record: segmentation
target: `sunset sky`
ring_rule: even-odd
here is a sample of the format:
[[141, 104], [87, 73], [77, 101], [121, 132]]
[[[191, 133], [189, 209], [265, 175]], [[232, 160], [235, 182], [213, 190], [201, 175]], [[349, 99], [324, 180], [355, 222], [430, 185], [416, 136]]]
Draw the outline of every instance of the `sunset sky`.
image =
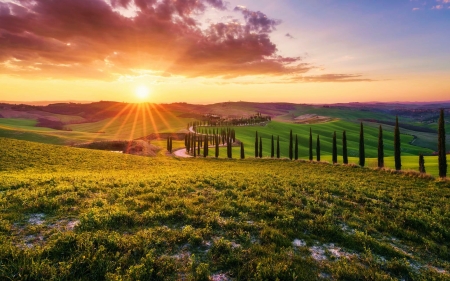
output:
[[109, 100], [130, 102], [147, 101], [159, 103], [181, 102], [196, 103], [209, 103], [227, 101], [248, 101], [314, 103], [326, 103], [360, 101], [429, 101], [450, 100], [450, 0], [233, 0], [12, 0], [0, 2], [0, 101], [78, 100], [83, 101]]

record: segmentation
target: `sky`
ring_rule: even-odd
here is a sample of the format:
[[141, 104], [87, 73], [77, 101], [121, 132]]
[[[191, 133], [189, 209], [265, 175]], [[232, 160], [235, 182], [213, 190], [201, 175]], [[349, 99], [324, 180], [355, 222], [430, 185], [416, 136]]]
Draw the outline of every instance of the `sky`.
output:
[[103, 100], [164, 103], [183, 102], [203, 104], [230, 101], [321, 103], [381, 101], [431, 101], [450, 100], [450, 0], [261, 0], [0, 0], [0, 101], [96, 101]]

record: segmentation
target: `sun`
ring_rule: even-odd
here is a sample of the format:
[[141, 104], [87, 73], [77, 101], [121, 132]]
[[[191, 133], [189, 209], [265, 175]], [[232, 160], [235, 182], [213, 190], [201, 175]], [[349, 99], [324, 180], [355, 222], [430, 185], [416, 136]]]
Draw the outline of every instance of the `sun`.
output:
[[150, 95], [150, 90], [147, 86], [143, 85], [139, 85], [141, 86], [137, 86], [135, 90], [135, 94], [138, 99], [143, 100], [147, 99]]

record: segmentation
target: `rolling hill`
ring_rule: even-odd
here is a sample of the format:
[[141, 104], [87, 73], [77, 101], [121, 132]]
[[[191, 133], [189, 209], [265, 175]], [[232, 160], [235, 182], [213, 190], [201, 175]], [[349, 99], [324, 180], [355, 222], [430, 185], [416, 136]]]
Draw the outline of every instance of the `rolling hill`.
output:
[[450, 227], [448, 201], [450, 197], [450, 182], [411, 175], [386, 172], [363, 168], [296, 161], [274, 160], [179, 159], [166, 157], [150, 158], [0, 138], [0, 279], [43, 280], [177, 280], [185, 278], [192, 280], [308, 280], [448, 280], [450, 276]]

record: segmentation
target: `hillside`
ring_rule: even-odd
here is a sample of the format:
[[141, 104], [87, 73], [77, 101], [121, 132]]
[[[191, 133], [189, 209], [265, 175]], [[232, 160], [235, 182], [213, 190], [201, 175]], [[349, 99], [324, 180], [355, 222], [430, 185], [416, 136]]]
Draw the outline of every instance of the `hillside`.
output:
[[450, 196], [450, 182], [354, 167], [281, 160], [247, 160], [150, 158], [50, 145], [0, 138], [0, 279], [41, 280], [107, 280], [208, 280], [322, 280], [448, 280], [450, 276], [450, 211], [448, 203]]
[[[346, 129], [356, 132], [359, 128], [359, 123], [363, 122], [368, 127], [377, 128], [380, 124], [389, 131], [393, 131], [392, 125], [395, 120], [395, 116], [399, 115], [401, 131], [405, 135], [403, 139], [406, 155], [422, 152], [428, 154], [437, 150], [437, 119], [439, 108], [449, 104], [409, 104], [357, 103], [326, 105], [311, 105], [287, 103], [228, 102], [205, 105], [197, 105], [185, 103], [159, 104], [146, 103], [142, 104], [134, 104], [106, 101], [101, 101], [88, 104], [60, 103], [41, 106], [0, 104], [0, 136], [56, 144], [75, 144], [105, 140], [132, 140], [153, 134], [186, 132], [186, 124], [193, 121], [205, 120], [204, 114], [218, 115], [224, 118], [234, 118], [247, 117], [258, 113], [271, 116], [272, 120], [289, 125], [293, 128], [299, 128], [296, 123], [302, 123], [305, 129], [311, 127], [316, 132], [320, 132], [326, 139], [334, 131], [324, 131], [323, 128], [333, 129], [334, 123], [337, 130]], [[446, 130], [450, 133], [450, 123], [447, 119]], [[306, 116], [315, 116], [310, 120], [302, 120]], [[450, 147], [450, 137], [447, 137], [447, 146]], [[283, 134], [282, 130], [270, 134]], [[368, 128], [369, 132], [376, 130]], [[413, 147], [409, 146], [410, 141]]]

